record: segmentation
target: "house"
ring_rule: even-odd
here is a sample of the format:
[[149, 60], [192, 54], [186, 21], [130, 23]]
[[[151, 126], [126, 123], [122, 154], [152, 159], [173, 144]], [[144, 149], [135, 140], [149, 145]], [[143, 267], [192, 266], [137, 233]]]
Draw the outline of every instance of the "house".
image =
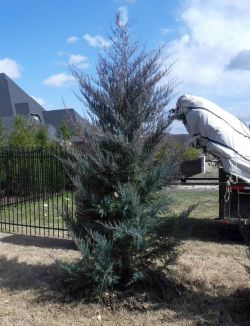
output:
[[[63, 121], [66, 121], [70, 129], [74, 130], [74, 125], [83, 125], [87, 122], [72, 108], [67, 109], [49, 110], [45, 110], [41, 105], [25, 92], [13, 81], [4, 73], [0, 73], [0, 118], [7, 132], [10, 131], [14, 123], [16, 116], [21, 115], [28, 124], [45, 125], [48, 129], [48, 133], [51, 138], [56, 138], [58, 128], [62, 125]], [[184, 146], [188, 143], [190, 136], [187, 134], [182, 134], [176, 135], [167, 133], [166, 138], [170, 143], [177, 144]], [[73, 134], [72, 141], [79, 142], [79, 138]]]
[[70, 128], [73, 128], [73, 125], [75, 122], [79, 124], [84, 123], [85, 120], [73, 109], [66, 109], [52, 110], [48, 111], [44, 109], [41, 105], [25, 92], [12, 80], [4, 73], [0, 73], [0, 118], [7, 132], [11, 129], [14, 123], [16, 116], [21, 115], [28, 124], [43, 125], [47, 126], [49, 136], [52, 138], [56, 137], [57, 130], [63, 122], [63, 121], [67, 121]]

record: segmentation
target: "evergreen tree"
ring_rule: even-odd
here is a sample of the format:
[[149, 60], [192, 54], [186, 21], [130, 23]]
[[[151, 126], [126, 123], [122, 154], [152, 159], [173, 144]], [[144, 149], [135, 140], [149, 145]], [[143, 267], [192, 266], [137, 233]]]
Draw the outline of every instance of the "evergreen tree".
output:
[[68, 149], [71, 158], [66, 162], [74, 173], [73, 180], [76, 186], [76, 216], [65, 210], [64, 216], [82, 255], [80, 261], [74, 264], [62, 264], [69, 276], [68, 280], [73, 288], [92, 289], [97, 296], [109, 289], [116, 288], [123, 289], [135, 282], [144, 281], [159, 282], [161, 273], [176, 256], [176, 240], [169, 234], [172, 223], [178, 219], [169, 217], [168, 209], [170, 202], [169, 194], [172, 182], [178, 176], [178, 164], [174, 150], [156, 159], [157, 155], [165, 145], [164, 137], [169, 124], [167, 108], [176, 84], [168, 77], [173, 64], [163, 65], [162, 59], [163, 48], [148, 52], [144, 49], [140, 50], [139, 44], [132, 42], [129, 33], [129, 24], [123, 24], [118, 15], [110, 37], [111, 45], [99, 54], [96, 78], [86, 75], [73, 68], [73, 74], [79, 83], [80, 97], [93, 121], [78, 134], [82, 141], [82, 149]]
[[8, 139], [9, 146], [14, 147], [31, 147], [35, 145], [35, 133], [34, 126], [28, 126], [23, 117], [18, 115], [15, 119], [13, 128], [9, 136], [9, 141]]
[[36, 130], [35, 137], [35, 144], [37, 147], [41, 147], [45, 148], [49, 146], [51, 142], [50, 141], [48, 134], [48, 130], [46, 126], [41, 126]]
[[64, 119], [60, 125], [57, 131], [57, 136], [61, 141], [66, 142], [70, 141], [72, 134], [72, 133], [66, 120]]

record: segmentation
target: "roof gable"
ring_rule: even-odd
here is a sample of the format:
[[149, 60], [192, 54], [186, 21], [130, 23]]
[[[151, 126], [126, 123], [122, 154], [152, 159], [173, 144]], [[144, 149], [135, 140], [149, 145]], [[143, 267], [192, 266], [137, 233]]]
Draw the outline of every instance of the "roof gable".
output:
[[14, 116], [13, 108], [11, 104], [10, 96], [9, 91], [7, 80], [7, 76], [3, 73], [0, 73], [0, 117], [10, 117]]

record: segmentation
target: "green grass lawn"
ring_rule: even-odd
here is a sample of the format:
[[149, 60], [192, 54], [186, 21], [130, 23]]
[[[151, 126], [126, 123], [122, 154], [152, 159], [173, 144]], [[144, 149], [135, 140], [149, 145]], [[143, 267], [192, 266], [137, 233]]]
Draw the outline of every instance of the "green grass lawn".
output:
[[61, 213], [64, 207], [69, 207], [70, 209], [74, 209], [73, 197], [73, 193], [66, 193], [62, 195], [53, 195], [52, 197], [38, 201], [31, 201], [5, 207], [0, 209], [0, 227], [2, 231], [11, 232], [15, 232], [36, 235], [48, 235], [61, 236], [63, 232], [63, 229], [66, 229]]
[[172, 196], [174, 201], [171, 207], [171, 210], [178, 213], [185, 209], [189, 206], [194, 204], [199, 203], [198, 207], [190, 213], [190, 218], [209, 219], [213, 219], [219, 217], [219, 208], [218, 201], [219, 199], [218, 194], [218, 190], [209, 191], [211, 190], [206, 191], [202, 190], [203, 191], [195, 190], [183, 191], [177, 190], [179, 191], [173, 191]]
[[[0, 209], [0, 227], [2, 231], [24, 233], [38, 235], [50, 235], [61, 236], [61, 229], [66, 229], [61, 214], [63, 207], [68, 204], [71, 209], [74, 208], [72, 193], [66, 193], [60, 196], [55, 195], [55, 196], [46, 200], [36, 201], [28, 203], [22, 203]], [[212, 191], [188, 190], [189, 191], [176, 190], [171, 193], [171, 197], [173, 198], [173, 202], [168, 213], [179, 213], [187, 208], [191, 205], [199, 203], [199, 204], [191, 213], [189, 217], [190, 222], [196, 219], [202, 221], [209, 219], [211, 220], [218, 217], [218, 191], [214, 190]], [[51, 229], [57, 229], [54, 231]]]
[[218, 190], [201, 190], [195, 189], [181, 190], [179, 189], [172, 192], [173, 203], [167, 213], [170, 217], [172, 213], [179, 213], [186, 209], [191, 205], [199, 204], [190, 214], [188, 217], [179, 223], [176, 236], [184, 239], [201, 240], [211, 242], [226, 242], [232, 239], [237, 241], [242, 238], [237, 225], [231, 226], [226, 225], [217, 220], [219, 216], [219, 202], [218, 204], [219, 197]]

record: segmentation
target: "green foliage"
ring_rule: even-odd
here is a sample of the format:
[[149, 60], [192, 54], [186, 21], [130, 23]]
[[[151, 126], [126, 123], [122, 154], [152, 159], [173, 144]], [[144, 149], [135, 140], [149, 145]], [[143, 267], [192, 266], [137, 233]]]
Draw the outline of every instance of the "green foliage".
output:
[[[70, 184], [68, 176], [63, 166], [59, 170], [55, 170], [54, 159], [62, 154], [62, 152], [58, 145], [49, 139], [47, 127], [33, 124], [31, 125], [27, 124], [23, 117], [17, 116], [14, 122], [14, 125], [8, 139], [6, 142], [9, 146], [1, 150], [0, 180], [2, 187], [2, 193], [10, 196], [18, 190], [19, 195], [24, 196], [29, 196], [30, 194], [46, 192], [46, 193], [60, 191]], [[46, 178], [41, 177], [46, 170]], [[1, 140], [1, 124], [0, 126], [0, 142]]]
[[8, 138], [7, 143], [10, 147], [15, 148], [30, 148], [34, 147], [45, 148], [49, 148], [54, 146], [53, 141], [49, 138], [48, 134], [48, 130], [46, 126], [42, 125], [38, 125], [27, 123], [22, 116], [17, 116], [14, 121], [14, 125]]
[[43, 195], [72, 189], [72, 184], [69, 179], [67, 171], [65, 171], [63, 164], [60, 160], [58, 163], [58, 157], [65, 155], [60, 148], [53, 147], [45, 148], [14, 148], [10, 147], [0, 149], [1, 158], [0, 171], [1, 192], [3, 196], [17, 196], [15, 195], [26, 197], [32, 195]]
[[71, 129], [70, 129], [68, 124], [66, 120], [63, 120], [57, 131], [57, 137], [61, 140], [65, 142], [69, 141], [71, 139], [72, 133]]
[[48, 130], [46, 126], [41, 126], [36, 130], [35, 135], [35, 144], [37, 147], [41, 147], [45, 148], [48, 147], [51, 143], [51, 142], [48, 135]]
[[189, 147], [185, 148], [185, 149], [182, 154], [182, 160], [185, 161], [190, 160], [194, 160], [199, 158], [201, 154], [201, 150], [199, 149], [197, 149], [192, 147]]
[[201, 155], [202, 153], [201, 149], [197, 149], [189, 146], [188, 147], [177, 143], [166, 143], [157, 153], [155, 159], [159, 161], [167, 155], [173, 151], [175, 151], [175, 152], [178, 157], [179, 161], [185, 161], [198, 159]]
[[15, 119], [13, 128], [9, 136], [9, 141], [8, 139], [9, 146], [17, 148], [24, 147], [31, 147], [35, 145], [35, 131], [34, 126], [28, 126], [25, 121], [21, 116], [17, 116]]
[[153, 282], [160, 281], [162, 271], [175, 259], [177, 253], [176, 248], [177, 241], [169, 232], [170, 226], [179, 219], [165, 216], [170, 204], [171, 183], [178, 177], [178, 156], [174, 148], [164, 153], [159, 161], [155, 156], [163, 150], [165, 133], [169, 125], [166, 108], [171, 98], [175, 85], [169, 76], [171, 64], [161, 65], [162, 48], [148, 53], [144, 49], [140, 50], [139, 45], [130, 41], [128, 24], [121, 24], [119, 14], [110, 38], [111, 46], [100, 53], [97, 68], [97, 79], [85, 75], [75, 69], [73, 73], [79, 83], [81, 98], [93, 121], [79, 133], [83, 146], [79, 149], [67, 148], [71, 157], [66, 163], [74, 173], [73, 181], [77, 189], [76, 196], [77, 212], [75, 217], [66, 210], [63, 214], [82, 255], [79, 263], [62, 265], [67, 274], [67, 281], [73, 289], [90, 289], [96, 295], [101, 296], [103, 292], [115, 288], [124, 289], [133, 283], [141, 281]]

